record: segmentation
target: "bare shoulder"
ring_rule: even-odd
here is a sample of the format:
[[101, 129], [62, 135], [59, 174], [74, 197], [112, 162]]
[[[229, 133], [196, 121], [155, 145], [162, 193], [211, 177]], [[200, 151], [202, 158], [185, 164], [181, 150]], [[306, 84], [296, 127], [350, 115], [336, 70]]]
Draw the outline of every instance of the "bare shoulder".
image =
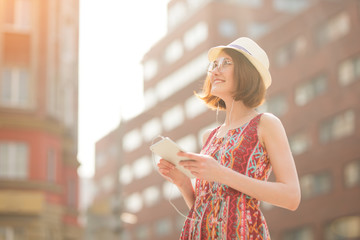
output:
[[275, 135], [281, 135], [285, 134], [285, 131], [282, 123], [280, 119], [276, 116], [270, 113], [265, 113], [263, 114], [262, 114], [258, 128], [258, 134], [261, 142], [264, 142], [266, 138], [267, 140]]
[[278, 117], [271, 113], [263, 113], [260, 120], [260, 123], [259, 127], [264, 128], [278, 127], [282, 126], [281, 120]]

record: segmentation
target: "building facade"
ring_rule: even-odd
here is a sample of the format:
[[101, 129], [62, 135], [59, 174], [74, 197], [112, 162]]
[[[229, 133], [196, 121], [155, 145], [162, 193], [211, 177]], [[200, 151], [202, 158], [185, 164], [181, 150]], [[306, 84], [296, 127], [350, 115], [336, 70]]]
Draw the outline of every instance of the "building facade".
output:
[[286, 128], [299, 175], [302, 194], [302, 202], [297, 212], [290, 212], [274, 207], [264, 207], [264, 214], [267, 218], [272, 236], [276, 239], [360, 239], [360, 233], [360, 166], [360, 152], [358, 148], [360, 137], [360, 97], [360, 76], [359, 72], [360, 48], [358, 43], [360, 39], [360, 1], [318, 1], [307, 10], [288, 20], [265, 36], [261, 40], [262, 45], [269, 50], [272, 65], [271, 72], [275, 83], [269, 90], [268, 99], [264, 109], [273, 112], [280, 117]]
[[248, 36], [255, 39], [268, 53], [273, 82], [267, 94], [267, 102], [257, 110], [275, 114], [281, 119], [285, 127], [298, 170], [302, 193], [302, 201], [298, 210], [293, 212], [263, 203], [262, 209], [269, 226], [272, 239], [359, 239], [360, 234], [360, 151], [358, 147], [360, 138], [360, 44], [360, 2], [355, 0], [337, 1], [316, 0], [292, 1], [271, 0], [243, 1], [221, 1], [201, 0], [195, 1], [173, 0], [168, 3], [168, 34], [150, 49], [143, 59], [145, 110], [133, 119], [120, 123], [118, 145], [120, 149], [118, 175], [112, 181], [119, 181], [120, 186], [121, 214], [133, 216], [132, 221], [121, 220], [120, 239], [174, 239], [178, 238], [188, 210], [176, 187], [166, 181], [157, 173], [155, 165], [158, 157], [151, 154], [149, 147], [161, 135], [170, 137], [187, 151], [200, 152], [203, 131], [221, 124], [222, 115], [216, 117], [215, 112], [208, 109], [194, 96], [193, 91], [200, 92], [208, 64], [207, 52], [210, 47], [229, 43], [241, 36]]
[[0, 7], [0, 239], [14, 240], [82, 239], [82, 228], [78, 222], [78, 177], [77, 170], [79, 163], [77, 159], [78, 89], [78, 16], [79, 8], [78, 1], [42, 0], [0, 0]]
[[86, 239], [89, 240], [105, 239], [110, 240], [115, 239], [119, 239], [119, 235], [121, 226], [121, 213], [120, 208], [121, 204], [120, 193], [121, 187], [118, 178], [118, 172], [121, 155], [121, 148], [119, 148], [119, 144], [121, 141], [119, 128], [116, 128], [101, 139], [96, 142], [95, 150], [96, 154], [95, 161], [95, 173], [93, 178], [93, 182], [96, 186], [95, 189], [94, 198], [86, 213], [87, 224], [86, 233]]

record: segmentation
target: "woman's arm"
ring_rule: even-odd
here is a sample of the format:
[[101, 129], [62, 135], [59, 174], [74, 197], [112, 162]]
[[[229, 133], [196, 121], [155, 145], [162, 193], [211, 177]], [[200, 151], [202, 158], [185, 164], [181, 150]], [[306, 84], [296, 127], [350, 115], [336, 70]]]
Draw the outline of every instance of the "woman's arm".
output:
[[173, 165], [172, 163], [163, 159], [160, 159], [160, 161], [157, 165], [160, 173], [165, 179], [173, 183], [177, 186], [183, 197], [188, 207], [190, 208], [194, 205], [195, 197], [193, 187], [190, 179]]
[[276, 182], [267, 182], [251, 178], [220, 165], [216, 160], [209, 156], [189, 153], [180, 153], [179, 155], [193, 159], [193, 161], [183, 161], [181, 164], [192, 171], [195, 176], [210, 181], [215, 181], [226, 185], [257, 199], [285, 208], [292, 210], [296, 210], [300, 202], [300, 189], [295, 165], [283, 126], [278, 118], [270, 114], [264, 114], [261, 119], [258, 129], [258, 133], [260, 140], [268, 152], [274, 173], [276, 178]]
[[[169, 162], [164, 159], [160, 159], [160, 161], [158, 164], [158, 168], [161, 175], [167, 180], [173, 183], [177, 186], [183, 197], [186, 203], [189, 208], [193, 208], [192, 207], [195, 201], [195, 195], [193, 187], [190, 179], [184, 174], [175, 167], [175, 165]], [[203, 140], [202, 138], [203, 145], [205, 144], [212, 130], [210, 129], [203, 134]]]

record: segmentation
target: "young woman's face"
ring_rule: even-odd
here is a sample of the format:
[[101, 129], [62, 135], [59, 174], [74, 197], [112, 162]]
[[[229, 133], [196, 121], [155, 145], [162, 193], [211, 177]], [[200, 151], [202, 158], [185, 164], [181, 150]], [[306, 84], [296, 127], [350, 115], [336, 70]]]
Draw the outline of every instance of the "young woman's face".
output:
[[224, 98], [231, 97], [235, 87], [234, 74], [234, 66], [232, 58], [224, 52], [221, 52], [218, 57], [214, 62], [210, 64], [208, 71], [212, 88], [211, 89], [211, 94], [215, 96], [219, 97], [224, 100]]

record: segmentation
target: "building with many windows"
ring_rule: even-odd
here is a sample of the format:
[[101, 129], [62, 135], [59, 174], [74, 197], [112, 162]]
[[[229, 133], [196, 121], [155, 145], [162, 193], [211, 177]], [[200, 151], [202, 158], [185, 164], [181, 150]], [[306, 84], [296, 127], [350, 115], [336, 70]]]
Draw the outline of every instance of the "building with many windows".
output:
[[271, 71], [274, 79], [274, 83], [269, 92], [265, 109], [276, 113], [282, 120], [287, 130], [291, 147], [296, 163], [299, 175], [302, 193], [302, 201], [300, 207], [296, 212], [292, 213], [265, 204], [264, 211], [272, 231], [272, 235], [278, 239], [358, 239], [360, 235], [360, 209], [357, 203], [360, 199], [360, 153], [358, 147], [360, 135], [359, 123], [360, 113], [359, 103], [360, 83], [359, 65], [360, 49], [358, 43], [360, 39], [360, 5], [358, 1], [319, 1], [307, 10], [286, 22], [261, 39], [266, 49], [271, 49], [272, 66]]
[[[273, 239], [360, 239], [360, 150], [358, 146], [360, 138], [360, 36], [360, 2], [355, 0], [306, 0], [298, 1], [276, 0], [237, 1], [227, 0], [221, 1], [203, 0], [191, 1], [173, 0], [168, 3], [168, 34], [150, 49], [143, 59], [145, 110], [133, 119], [120, 123], [118, 143], [120, 150], [118, 175], [114, 174], [114, 182], [118, 181], [120, 185], [118, 193], [121, 203], [121, 213], [131, 217], [131, 221], [121, 217], [120, 231], [121, 239], [178, 239], [188, 209], [176, 187], [159, 176], [154, 163], [159, 159], [149, 151], [149, 146], [161, 135], [170, 137], [187, 151], [199, 152], [201, 145], [201, 137], [204, 130], [219, 125], [223, 116], [218, 117], [194, 96], [193, 91], [200, 91], [207, 69], [207, 52], [210, 47], [231, 42], [240, 36], [248, 36], [255, 39], [268, 53], [273, 82], [267, 94], [267, 102], [257, 110], [271, 112], [281, 119], [285, 127], [298, 170], [302, 193], [302, 201], [298, 210], [293, 212], [263, 203], [262, 208]], [[96, 185], [101, 189], [101, 180]]]
[[96, 170], [92, 182], [96, 184], [94, 198], [86, 212], [86, 218], [87, 222], [86, 231], [86, 240], [109, 239], [117, 239], [120, 232], [121, 222], [121, 203], [120, 194], [121, 188], [120, 183], [118, 180], [118, 172], [121, 155], [121, 148], [119, 148], [119, 143], [121, 142], [119, 128], [116, 128], [101, 139], [97, 141], [95, 148], [96, 155], [95, 168]]
[[27, 0], [0, 0], [0, 7], [0, 239], [27, 239], [31, 240], [68, 239], [82, 239], [82, 229], [78, 221], [78, 177], [77, 170], [79, 163], [77, 159], [78, 89], [78, 1], [51, 0], [47, 1]]

